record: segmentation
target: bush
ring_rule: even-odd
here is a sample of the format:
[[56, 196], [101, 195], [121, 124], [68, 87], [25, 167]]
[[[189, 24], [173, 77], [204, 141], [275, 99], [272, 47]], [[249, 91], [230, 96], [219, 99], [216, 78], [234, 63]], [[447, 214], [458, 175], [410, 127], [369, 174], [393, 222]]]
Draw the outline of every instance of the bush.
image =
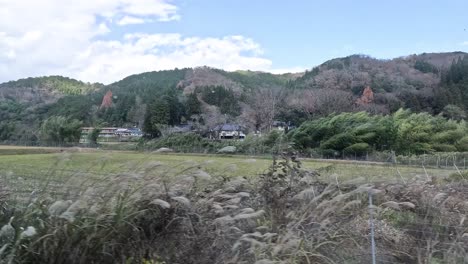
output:
[[433, 149], [438, 152], [456, 152], [457, 150], [457, 148], [455, 146], [447, 144], [438, 144], [436, 143], [432, 145]]
[[344, 149], [345, 152], [351, 154], [355, 153], [356, 154], [360, 155], [364, 154], [370, 150], [370, 146], [366, 143], [356, 143]]
[[[365, 112], [335, 114], [303, 123], [300, 127], [291, 133], [291, 139], [296, 149], [305, 152], [311, 148], [319, 148], [323, 150], [334, 150], [340, 152], [354, 144], [363, 143], [369, 145], [365, 151], [377, 150], [382, 151], [394, 151], [399, 154], [421, 154], [436, 151], [451, 151], [455, 148], [460, 151], [468, 150], [468, 137], [464, 137], [468, 132], [468, 128], [464, 121], [449, 120], [441, 116], [433, 116], [427, 113], [412, 113], [408, 110], [401, 109], [391, 115], [376, 115], [372, 116]], [[355, 146], [362, 152], [365, 144]]]
[[319, 148], [326, 149], [342, 150], [351, 145], [355, 143], [356, 139], [355, 136], [348, 133], [342, 133], [333, 136], [326, 141], [321, 144]]
[[164, 147], [173, 149], [179, 152], [199, 152], [206, 148], [207, 149], [212, 150], [216, 148], [215, 146], [212, 146], [212, 142], [210, 142], [199, 135], [194, 133], [185, 133], [177, 134], [173, 133], [163, 137], [146, 142], [144, 146], [145, 149], [155, 150]]
[[278, 152], [289, 147], [289, 142], [284, 134], [280, 132], [274, 131], [264, 137], [248, 136], [243, 140], [213, 140], [201, 137], [200, 135], [193, 133], [172, 134], [146, 142], [140, 143], [140, 149], [155, 150], [164, 147], [173, 149], [178, 152], [207, 153], [215, 153], [220, 149], [227, 146], [233, 146], [237, 149], [236, 153], [252, 155], [280, 153]]
[[255, 155], [268, 153], [272, 153], [272, 146], [267, 146], [269, 145], [264, 144], [264, 139], [261, 137], [254, 136], [248, 135], [244, 140], [240, 141], [233, 142], [234, 145], [238, 148], [238, 152], [241, 153], [251, 155]]
[[284, 134], [283, 132], [279, 132], [279, 131], [274, 130], [267, 134], [267, 136], [263, 139], [263, 143], [267, 146], [272, 147], [278, 142], [281, 140]]
[[81, 130], [82, 122], [75, 119], [69, 120], [68, 118], [61, 116], [51, 116], [43, 122], [40, 129], [41, 139], [46, 142], [63, 143], [78, 142], [81, 134]]
[[458, 151], [460, 151], [465, 152], [463, 151], [468, 151], [468, 136], [465, 136], [456, 143], [456, 147]]

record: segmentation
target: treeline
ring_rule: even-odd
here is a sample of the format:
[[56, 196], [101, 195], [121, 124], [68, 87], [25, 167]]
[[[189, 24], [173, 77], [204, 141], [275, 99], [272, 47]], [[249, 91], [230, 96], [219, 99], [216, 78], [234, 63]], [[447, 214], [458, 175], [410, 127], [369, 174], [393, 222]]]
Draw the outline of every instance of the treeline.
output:
[[79, 94], [84, 94], [98, 89], [104, 85], [97, 83], [92, 84], [61, 76], [44, 76], [46, 77], [29, 78], [21, 79], [16, 81], [12, 81], [0, 84], [0, 88], [5, 87], [13, 88], [36, 87], [45, 88], [58, 91], [64, 94], [74, 95]]
[[261, 137], [249, 135], [243, 140], [212, 140], [195, 133], [179, 133], [169, 134], [152, 140], [139, 142], [138, 147], [139, 150], [156, 150], [160, 148], [169, 148], [177, 152], [194, 153], [217, 153], [223, 148], [229, 146], [236, 148], [232, 153], [251, 155], [262, 155], [279, 154], [288, 147], [289, 143], [287, 137], [284, 133], [276, 131], [271, 131], [271, 132]]
[[349, 154], [364, 155], [369, 152], [376, 151], [394, 151], [398, 154], [420, 154], [436, 152], [468, 151], [468, 127], [466, 122], [445, 118], [441, 115], [433, 116], [427, 113], [413, 113], [409, 110], [401, 109], [390, 115], [371, 115], [365, 112], [333, 114], [332, 115], [303, 123], [299, 128], [291, 132], [290, 138], [295, 148], [304, 151], [315, 151], [330, 156], [340, 156], [344, 153]]
[[372, 115], [366, 112], [359, 112], [335, 114], [305, 122], [299, 127], [286, 134], [274, 130], [260, 137], [249, 136], [243, 141], [211, 141], [193, 133], [181, 134], [169, 134], [139, 146], [148, 149], [156, 149], [164, 147], [168, 147], [181, 152], [203, 152], [214, 153], [222, 147], [230, 145], [237, 148], [236, 153], [250, 154], [254, 155], [278, 153], [289, 146], [306, 155], [331, 157], [354, 156], [363, 156], [376, 152], [388, 152], [393, 151], [399, 155], [428, 154], [436, 152], [468, 152], [468, 124], [464, 121], [459, 121], [445, 118], [441, 115], [434, 116], [427, 113], [414, 113], [409, 110], [401, 109], [390, 115]]
[[[460, 118], [465, 118], [465, 113], [468, 109], [468, 57], [465, 56], [453, 62], [450, 68], [447, 72], [444, 72], [441, 78], [441, 84], [436, 91], [436, 106], [440, 109], [444, 110], [455, 117]], [[450, 105], [449, 109], [446, 108], [447, 105]]]
[[[331, 60], [299, 76], [290, 74], [280, 75], [247, 71], [227, 72], [211, 68], [169, 70], [133, 75], [115, 83], [105, 86], [86, 84], [76, 80], [57, 76], [24, 79], [0, 85], [0, 140], [41, 141], [41, 126], [48, 119], [62, 117], [70, 121], [79, 120], [83, 126], [136, 126], [143, 129], [151, 138], [160, 136], [162, 130], [168, 126], [190, 123], [205, 131], [219, 124], [227, 122], [237, 123], [251, 131], [269, 132], [275, 119], [296, 126], [323, 118], [335, 113], [364, 111], [372, 115], [390, 116], [400, 109], [409, 109], [414, 113], [425, 112], [458, 121], [465, 120], [468, 107], [468, 60], [463, 53], [432, 54], [383, 61], [360, 55]], [[353, 147], [365, 149], [389, 143], [363, 141], [359, 139], [352, 144], [360, 144]], [[112, 92], [112, 104], [108, 107], [101, 107], [102, 98], [108, 91]], [[456, 146], [442, 142], [425, 149], [439, 150], [447, 145]], [[333, 145], [325, 149], [341, 151], [351, 146], [341, 147]], [[50, 91], [63, 91], [58, 93]]]

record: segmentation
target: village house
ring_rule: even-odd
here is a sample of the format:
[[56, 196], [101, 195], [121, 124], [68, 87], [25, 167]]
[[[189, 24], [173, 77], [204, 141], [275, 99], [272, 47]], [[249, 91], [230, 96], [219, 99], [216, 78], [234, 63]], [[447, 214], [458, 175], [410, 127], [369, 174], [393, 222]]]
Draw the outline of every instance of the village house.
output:
[[245, 134], [245, 129], [241, 126], [237, 124], [222, 124], [224, 125], [219, 125], [210, 130], [210, 138], [213, 139], [244, 139], [246, 135]]
[[[108, 127], [104, 127], [100, 129], [98, 137], [98, 142], [102, 143], [107, 142], [129, 141], [129, 139], [138, 138], [142, 137], [143, 135], [142, 131], [138, 128], [130, 128]], [[89, 136], [91, 132], [96, 128], [92, 127], [83, 127], [81, 130], [81, 134], [79, 143], [86, 144], [90, 143]]]
[[273, 121], [272, 126], [271, 125], [272, 130], [282, 131], [283, 132], [287, 132], [295, 127], [293, 126], [291, 126], [289, 121], [288, 123], [281, 121]]

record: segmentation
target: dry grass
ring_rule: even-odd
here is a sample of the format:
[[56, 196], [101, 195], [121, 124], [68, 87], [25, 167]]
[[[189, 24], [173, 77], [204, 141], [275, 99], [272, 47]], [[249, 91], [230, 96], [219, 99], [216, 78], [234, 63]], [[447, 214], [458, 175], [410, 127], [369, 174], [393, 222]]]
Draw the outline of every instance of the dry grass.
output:
[[[2, 166], [10, 165], [10, 171], [2, 171], [0, 195], [0, 263], [368, 263], [370, 259], [367, 195], [373, 192], [375, 199], [375, 219], [378, 260], [383, 263], [462, 263], [467, 260], [467, 224], [463, 217], [468, 213], [467, 186], [464, 181], [447, 183], [434, 177], [406, 177], [404, 181], [395, 176], [391, 181], [368, 183], [372, 170], [361, 178], [339, 177], [339, 165], [319, 163], [317, 170], [309, 169], [318, 163], [302, 165], [292, 153], [272, 162], [267, 160], [225, 157], [210, 157], [163, 155], [148, 155], [128, 153], [112, 153], [105, 156], [96, 153], [74, 154], [18, 156], [1, 160]], [[341, 170], [349, 170], [354, 167], [342, 167]], [[24, 179], [14, 174], [22, 172]], [[45, 167], [44, 160], [50, 162]]]

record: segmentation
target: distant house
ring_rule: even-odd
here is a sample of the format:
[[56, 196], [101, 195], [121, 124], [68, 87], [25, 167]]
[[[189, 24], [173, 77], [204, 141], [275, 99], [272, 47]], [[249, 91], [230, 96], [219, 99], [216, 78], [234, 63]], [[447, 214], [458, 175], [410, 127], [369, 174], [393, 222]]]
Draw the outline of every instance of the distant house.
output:
[[106, 138], [112, 138], [116, 136], [116, 134], [115, 134], [118, 128], [116, 127], [105, 127], [100, 129], [99, 137]]
[[[81, 128], [81, 133], [79, 143], [86, 144], [90, 143], [89, 136], [91, 133], [96, 128], [92, 127], [85, 127]], [[107, 127], [105, 128], [101, 128], [100, 132], [98, 137], [109, 137], [115, 133], [113, 132], [117, 129], [115, 128], [111, 128]]]
[[115, 130], [114, 134], [118, 136], [119, 137], [141, 137], [143, 134], [141, 130], [137, 128], [117, 128], [119, 129]]
[[142, 137], [143, 135], [143, 131], [142, 133], [141, 129], [137, 128], [131, 128], [129, 129], [131, 133], [130, 135], [133, 136], [138, 137]]
[[[129, 128], [107, 127], [100, 128], [98, 138], [98, 142], [102, 143], [107, 142], [111, 142], [128, 141], [129, 139], [142, 137], [143, 135], [142, 131], [138, 128]], [[83, 127], [81, 130], [80, 143], [85, 144], [90, 143], [89, 138], [90, 133], [96, 128], [93, 127]]]
[[279, 131], [283, 131], [287, 130], [288, 126], [286, 123], [287, 122], [279, 121], [273, 121], [272, 125], [272, 129], [279, 130]]
[[210, 138], [215, 139], [244, 139], [246, 135], [244, 134], [245, 130], [242, 126], [235, 124], [222, 124], [224, 125], [219, 125], [210, 130]]
[[290, 122], [287, 123], [282, 121], [273, 121], [272, 126], [272, 130], [283, 131], [283, 132], [287, 132], [295, 127], [290, 125]]

